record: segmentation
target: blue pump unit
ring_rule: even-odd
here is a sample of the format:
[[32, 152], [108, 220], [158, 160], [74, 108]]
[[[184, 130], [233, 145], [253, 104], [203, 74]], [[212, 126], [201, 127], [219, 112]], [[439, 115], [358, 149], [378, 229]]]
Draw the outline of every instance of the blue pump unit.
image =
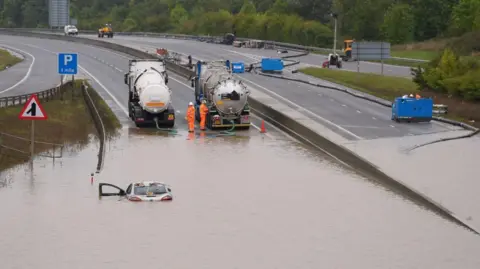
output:
[[243, 62], [233, 62], [232, 65], [232, 73], [244, 73], [245, 71], [245, 67]]
[[263, 58], [261, 61], [261, 66], [262, 72], [282, 72], [284, 67], [282, 59], [278, 58]]
[[429, 122], [432, 120], [433, 112], [433, 99], [429, 98], [418, 98], [420, 99], [413, 98], [409, 98], [397, 97], [392, 105], [392, 114], [391, 119], [400, 122]]

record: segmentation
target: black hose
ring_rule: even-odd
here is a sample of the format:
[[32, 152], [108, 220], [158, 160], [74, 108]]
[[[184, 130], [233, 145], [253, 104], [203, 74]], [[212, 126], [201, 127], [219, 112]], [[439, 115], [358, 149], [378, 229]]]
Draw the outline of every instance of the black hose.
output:
[[[366, 95], [362, 95], [345, 89], [317, 84], [311, 83], [311, 82], [299, 79], [291, 78], [279, 75], [268, 74], [261, 72], [257, 72], [258, 69], [262, 67], [258, 66], [261, 62], [257, 62], [251, 65], [257, 65], [253, 69], [255, 74], [258, 74], [264, 76], [292, 81], [306, 84], [322, 88], [330, 89], [340, 91], [348, 94], [355, 97], [381, 105], [387, 107], [391, 107], [392, 103], [382, 99], [376, 99]], [[473, 131], [469, 134], [448, 138], [440, 139], [425, 143], [414, 147], [407, 151], [411, 151], [420, 147], [437, 143], [442, 142], [461, 139], [469, 138], [479, 134], [480, 133], [480, 129], [474, 127], [460, 122], [445, 119], [437, 117], [433, 117], [433, 120], [464, 128], [465, 129]], [[291, 58], [295, 58], [308, 55], [309, 54], [308, 50], [299, 54], [281, 57], [281, 59], [285, 61], [285, 60]], [[295, 65], [300, 64], [300, 61], [287, 60], [287, 61], [291, 62], [283, 66], [287, 67]]]

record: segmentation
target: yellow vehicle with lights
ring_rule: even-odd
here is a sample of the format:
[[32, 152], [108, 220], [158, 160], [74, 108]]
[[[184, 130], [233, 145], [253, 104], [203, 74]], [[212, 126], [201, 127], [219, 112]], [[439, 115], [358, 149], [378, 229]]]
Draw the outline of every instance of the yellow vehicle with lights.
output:
[[98, 37], [100, 38], [104, 38], [102, 37], [107, 36], [109, 38], [113, 38], [114, 33], [113, 32], [111, 25], [112, 24], [104, 24], [106, 25], [98, 29]]

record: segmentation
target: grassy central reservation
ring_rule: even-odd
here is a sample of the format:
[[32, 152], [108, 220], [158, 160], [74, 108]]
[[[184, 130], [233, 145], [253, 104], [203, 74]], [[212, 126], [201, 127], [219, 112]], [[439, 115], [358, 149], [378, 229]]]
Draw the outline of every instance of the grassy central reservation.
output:
[[[48, 116], [48, 120], [40, 120], [35, 122], [35, 141], [59, 144], [77, 145], [80, 148], [88, 144], [90, 135], [97, 132], [81, 91], [81, 81], [77, 81], [72, 85], [66, 86], [62, 94], [55, 95], [52, 100], [39, 100]], [[18, 120], [18, 116], [22, 109], [23, 105], [7, 107], [0, 108], [0, 171], [8, 169], [25, 162], [29, 160], [30, 134], [31, 120]], [[88, 90], [101, 116], [107, 132], [109, 136], [113, 135], [120, 126], [120, 123], [108, 106], [94, 90]], [[43, 153], [48, 156], [52, 155], [54, 147], [47, 144], [35, 143], [35, 154]]]
[[6, 66], [10, 67], [22, 61], [23, 60], [19, 58], [12, 55], [7, 51], [2, 49], [0, 49], [0, 71], [4, 70], [8, 67]]

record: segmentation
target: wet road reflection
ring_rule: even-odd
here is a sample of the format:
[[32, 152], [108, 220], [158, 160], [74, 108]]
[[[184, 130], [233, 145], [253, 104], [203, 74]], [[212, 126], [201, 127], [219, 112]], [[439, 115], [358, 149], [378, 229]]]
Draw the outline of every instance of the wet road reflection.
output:
[[[188, 134], [182, 130], [175, 136], [158, 135], [155, 131], [124, 129], [122, 136], [107, 144], [107, 156], [104, 171], [95, 177], [95, 185], [90, 185], [90, 175], [96, 164], [97, 147], [92, 146], [71, 157], [64, 158], [53, 167], [50, 159], [36, 162], [33, 180], [23, 168], [13, 172], [14, 181], [6, 187], [0, 189], [0, 257], [2, 269], [19, 268], [86, 268], [99, 269], [143, 267], [160, 268], [354, 268], [480, 268], [480, 240], [473, 234], [372, 184], [342, 168], [324, 157], [288, 140], [267, 138], [254, 131], [240, 133], [243, 137], [212, 137]], [[113, 197], [98, 198], [98, 182], [106, 182], [125, 188], [131, 181], [160, 180], [172, 186], [175, 201], [167, 203], [132, 203]]]

